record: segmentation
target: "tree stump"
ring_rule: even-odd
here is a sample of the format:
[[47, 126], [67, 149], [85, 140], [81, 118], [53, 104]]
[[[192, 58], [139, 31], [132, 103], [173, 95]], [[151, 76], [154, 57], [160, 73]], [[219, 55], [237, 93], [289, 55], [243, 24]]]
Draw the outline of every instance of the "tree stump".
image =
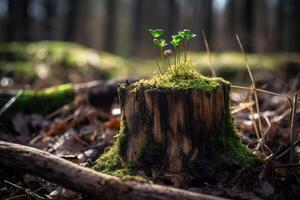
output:
[[122, 127], [117, 138], [117, 141], [111, 151], [98, 160], [96, 169], [109, 173], [120, 168], [133, 165], [137, 168], [147, 171], [157, 168], [161, 171], [165, 171], [176, 173], [190, 172], [192, 166], [201, 172], [201, 166], [196, 167], [199, 163], [208, 161], [216, 165], [224, 163], [223, 161], [234, 160], [235, 163], [242, 165], [254, 162], [255, 158], [247, 148], [242, 144], [240, 139], [236, 132], [229, 108], [229, 100], [230, 84], [222, 79], [211, 89], [203, 89], [203, 87], [170, 88], [152, 87], [139, 83], [138, 86], [126, 85], [121, 85], [118, 89], [122, 113]]

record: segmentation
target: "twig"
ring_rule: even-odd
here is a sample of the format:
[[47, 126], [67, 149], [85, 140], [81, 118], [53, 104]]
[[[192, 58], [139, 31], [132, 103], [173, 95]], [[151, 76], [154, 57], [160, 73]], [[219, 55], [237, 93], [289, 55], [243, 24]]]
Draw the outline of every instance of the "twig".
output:
[[202, 30], [202, 35], [205, 45], [207, 53], [209, 60], [209, 67], [211, 71], [213, 76], [215, 77], [216, 76], [216, 72], [215, 71], [212, 63], [211, 54], [209, 46], [204, 30]]
[[262, 116], [263, 118], [266, 122], [268, 126], [267, 128], [264, 132], [262, 137], [262, 143], [267, 150], [268, 150], [270, 154], [273, 154], [273, 151], [266, 145], [268, 144], [263, 143], [263, 140], [264, 142], [267, 135], [271, 128], [271, 123], [268, 117], [264, 115]]
[[294, 143], [295, 139], [294, 130], [295, 112], [297, 107], [297, 93], [294, 93], [292, 105], [291, 115], [290, 132], [290, 143], [291, 147], [290, 154], [290, 162], [294, 161], [295, 155], [295, 147]]
[[[258, 143], [259, 141], [260, 143], [260, 137], [257, 127], [256, 122], [254, 118], [255, 117], [252, 117], [253, 124], [255, 131]], [[254, 107], [250, 106], [248, 108], [250, 112], [252, 115], [253, 116], [254, 116], [254, 113], [253, 108]], [[249, 98], [249, 102], [252, 101], [250, 97], [252, 96], [249, 96], [250, 100]], [[259, 145], [258, 146], [259, 148]]]
[[[28, 194], [22, 194], [20, 195], [15, 196], [11, 197], [10, 197], [4, 200], [9, 200], [20, 199], [20, 198], [26, 199], [27, 195]], [[23, 197], [24, 197], [25, 198], [23, 198]]]
[[[280, 154], [275, 158], [274, 157], [274, 161], [278, 160], [280, 158], [290, 151], [291, 149], [291, 145], [290, 147]], [[299, 138], [294, 142], [293, 146], [296, 146], [299, 142], [300, 144], [300, 138]]]
[[249, 102], [243, 103], [244, 102], [239, 103], [239, 105], [232, 107], [232, 109], [231, 113], [234, 114], [243, 110], [247, 108], [249, 108], [249, 107], [254, 105], [254, 101]]
[[259, 117], [258, 120], [259, 127], [258, 127], [259, 129], [258, 130], [261, 137], [262, 129], [262, 125], [260, 115], [259, 104], [258, 100], [258, 96], [256, 90], [255, 82], [250, 68], [246, 55], [242, 44], [238, 35], [236, 33], [236, 38], [237, 40], [243, 55], [246, 66], [247, 69], [252, 83], [252, 87], [255, 89], [254, 92], [254, 96], [256, 104], [256, 111]]
[[0, 117], [15, 101], [23, 94], [23, 90], [19, 90], [16, 94], [16, 95], [11, 98], [1, 109], [0, 112]]
[[5, 180], [4, 181], [4, 182], [20, 190], [21, 190], [28, 195], [29, 195], [35, 198], [40, 200], [45, 199], [45, 198], [39, 195], [34, 192], [33, 192], [28, 189], [24, 188], [9, 181]]
[[291, 99], [291, 97], [289, 96], [284, 95], [277, 93], [261, 89], [249, 87], [243, 86], [231, 85], [231, 88], [238, 89], [247, 90], [254, 91], [252, 90], [259, 92], [272, 95], [282, 97], [287, 99]]

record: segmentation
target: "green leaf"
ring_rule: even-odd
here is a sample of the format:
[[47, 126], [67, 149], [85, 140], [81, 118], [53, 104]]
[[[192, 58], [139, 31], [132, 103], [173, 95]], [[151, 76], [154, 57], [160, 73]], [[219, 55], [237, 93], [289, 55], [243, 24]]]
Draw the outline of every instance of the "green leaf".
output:
[[162, 48], [166, 46], [167, 46], [167, 44], [165, 40], [163, 39], [153, 39], [154, 44]]
[[184, 29], [183, 31], [185, 35], [190, 35], [192, 32], [188, 29]]
[[165, 40], [163, 39], [161, 39], [160, 42], [160, 47], [164, 47], [168, 45], [167, 44]]
[[192, 33], [189, 29], [184, 29], [183, 31], [179, 31], [178, 34], [182, 36], [184, 38], [188, 40], [192, 39], [192, 38], [196, 37], [196, 34]]
[[185, 35], [184, 31], [179, 31], [178, 34], [182, 36], [184, 39]]
[[154, 29], [148, 29], [148, 30], [152, 35], [154, 38], [157, 38], [161, 36], [162, 34], [163, 36], [164, 30], [162, 29], [158, 29], [152, 30]]
[[158, 46], [160, 46], [160, 42], [159, 39], [153, 39], [154, 44]]
[[183, 36], [182, 36], [178, 34], [179, 35], [173, 35], [172, 38], [171, 44], [175, 47], [177, 47], [179, 45], [183, 38]]

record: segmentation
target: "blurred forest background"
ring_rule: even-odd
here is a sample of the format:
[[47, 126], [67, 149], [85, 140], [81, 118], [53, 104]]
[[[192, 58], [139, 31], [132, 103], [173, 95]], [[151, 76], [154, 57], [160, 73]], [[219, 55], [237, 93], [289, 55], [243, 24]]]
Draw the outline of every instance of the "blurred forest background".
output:
[[[189, 28], [199, 35], [202, 29], [206, 32], [210, 46], [215, 51], [238, 50], [234, 36], [235, 33], [239, 34], [248, 52], [270, 52], [287, 51], [300, 52], [300, 17], [299, 13], [300, 7], [300, 0], [294, 0], [25, 0], [0, 0], [0, 42], [49, 40], [70, 41], [82, 44], [89, 47], [114, 53], [124, 56], [133, 56], [148, 57], [152, 56], [151, 38], [147, 31], [148, 28], [165, 28], [167, 37], [181, 28]], [[192, 43], [191, 50], [204, 50], [203, 45], [201, 41]]]
[[[210, 76], [209, 62], [201, 34], [201, 30], [205, 31], [212, 53], [213, 63], [218, 75], [232, 81], [243, 82], [247, 76], [244, 60], [235, 38], [235, 32], [239, 35], [244, 47], [248, 54], [249, 63], [254, 71], [261, 70], [268, 70], [277, 75], [282, 75], [280, 69], [284, 68], [284, 74], [290, 73], [295, 76], [299, 73], [300, 59], [300, 13], [300, 0], [295, 0], [0, 0], [0, 86], [8, 88], [42, 88], [68, 82], [74, 83], [85, 82], [97, 79], [114, 79], [134, 76], [147, 77], [155, 71], [152, 38], [148, 31], [149, 28], [165, 28], [164, 38], [168, 41], [171, 35], [184, 28], [190, 29], [199, 36], [189, 46], [189, 57], [200, 72]], [[290, 75], [286, 75], [283, 80], [289, 79]]]

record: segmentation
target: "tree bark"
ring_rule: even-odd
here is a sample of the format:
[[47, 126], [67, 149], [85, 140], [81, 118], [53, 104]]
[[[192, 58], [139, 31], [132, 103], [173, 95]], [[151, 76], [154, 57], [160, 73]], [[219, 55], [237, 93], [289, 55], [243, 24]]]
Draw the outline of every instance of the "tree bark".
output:
[[122, 150], [125, 161], [139, 161], [141, 151], [149, 141], [149, 138], [153, 138], [154, 142], [159, 148], [160, 153], [164, 158], [154, 158], [154, 160], [164, 160], [164, 166], [167, 166], [167, 170], [176, 173], [185, 172], [190, 165], [195, 161], [209, 157], [211, 147], [209, 146], [214, 138], [219, 138], [223, 134], [222, 125], [224, 119], [224, 111], [228, 105], [229, 86], [225, 85], [221, 85], [212, 92], [206, 92], [199, 89], [147, 89], [142, 87], [135, 91], [130, 88], [120, 87], [119, 92], [121, 107], [125, 121], [126, 127], [127, 140], [126, 149]]
[[53, 155], [47, 152], [30, 147], [22, 145], [0, 141], [0, 166], [12, 168], [25, 171], [61, 185], [65, 187], [89, 196], [95, 199], [105, 199], [124, 200], [128, 199], [137, 200], [143, 199], [156, 200], [163, 200], [167, 199], [180, 200], [194, 200], [198, 199], [217, 200], [222, 198], [215, 197], [162, 186], [149, 184], [146, 184], [130, 181], [121, 180], [115, 177], [93, 171], [87, 168], [82, 167]]

